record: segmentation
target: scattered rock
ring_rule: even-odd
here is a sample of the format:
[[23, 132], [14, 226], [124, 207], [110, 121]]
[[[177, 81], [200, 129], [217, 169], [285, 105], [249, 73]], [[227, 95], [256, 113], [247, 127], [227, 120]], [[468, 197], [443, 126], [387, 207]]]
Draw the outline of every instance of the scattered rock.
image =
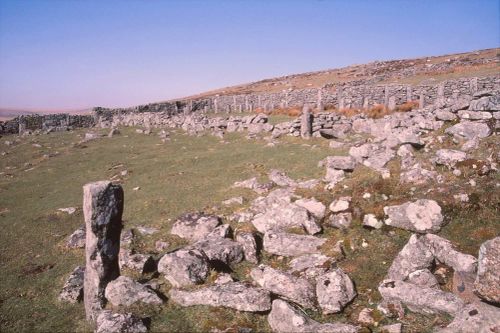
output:
[[342, 197], [338, 199], [333, 201], [329, 206], [330, 211], [334, 212], [332, 213], [342, 212], [348, 210], [350, 205], [351, 199], [351, 197]]
[[263, 247], [266, 252], [273, 254], [287, 256], [297, 256], [307, 254], [320, 253], [319, 247], [325, 243], [326, 239], [305, 235], [299, 235], [287, 233], [267, 232], [269, 233], [264, 234], [263, 243]]
[[356, 163], [355, 159], [351, 156], [329, 156], [320, 163], [328, 168], [332, 168], [338, 170], [349, 171], [353, 171], [356, 165]]
[[171, 289], [169, 293], [171, 300], [183, 306], [205, 305], [212, 306], [219, 306], [231, 308], [241, 311], [256, 312], [268, 311], [271, 307], [271, 301], [269, 292], [263, 289], [250, 286], [240, 282], [232, 282], [223, 284], [207, 287], [192, 291], [184, 291], [177, 289]]
[[236, 197], [228, 199], [222, 202], [222, 204], [227, 206], [236, 205], [242, 205], [243, 203], [243, 197], [239, 196], [240, 197]]
[[181, 215], [174, 223], [171, 230], [171, 234], [173, 234], [191, 241], [197, 241], [203, 238], [216, 228], [221, 222], [218, 216], [211, 215], [207, 215], [202, 213], [186, 213], [188, 214]]
[[379, 229], [383, 226], [383, 222], [377, 219], [375, 215], [373, 214], [365, 214], [363, 218], [363, 226], [370, 227], [370, 228]]
[[318, 277], [316, 281], [316, 292], [319, 304], [324, 314], [328, 314], [340, 312], [348, 303], [352, 301], [357, 294], [354, 288], [354, 285], [348, 275], [339, 268], [337, 268], [326, 273]]
[[435, 288], [439, 287], [439, 284], [435, 276], [427, 269], [421, 269], [410, 273], [408, 276], [407, 281], [408, 282], [421, 287], [431, 288]]
[[325, 215], [326, 208], [324, 204], [314, 198], [309, 198], [311, 199], [300, 199], [295, 201], [294, 204], [304, 208], [315, 217], [318, 219], [322, 219]]
[[152, 256], [150, 255], [135, 253], [131, 250], [127, 248], [121, 248], [119, 255], [119, 265], [120, 269], [127, 268], [134, 270], [140, 273], [144, 273], [154, 271], [155, 267], [155, 262]]
[[276, 185], [284, 187], [293, 187], [297, 185], [297, 184], [294, 180], [287, 176], [284, 172], [279, 170], [274, 169], [269, 172], [268, 176], [270, 180], [274, 182]]
[[158, 264], [158, 272], [164, 274], [165, 278], [175, 287], [180, 287], [203, 283], [208, 276], [210, 268], [209, 264], [209, 260], [205, 253], [200, 250], [194, 249], [183, 249], [164, 255], [160, 260]]
[[446, 129], [445, 133], [452, 135], [457, 138], [460, 138], [469, 140], [475, 138], [485, 138], [491, 135], [491, 130], [486, 123], [467, 121], [461, 121], [461, 122]]
[[226, 265], [233, 265], [242, 261], [244, 257], [243, 246], [239, 243], [226, 238], [214, 237], [207, 238], [199, 241], [193, 244], [193, 248], [196, 248], [204, 252], [208, 258], [212, 263], [222, 263]]
[[404, 204], [395, 206], [388, 206], [384, 207], [384, 212], [388, 217], [385, 221], [386, 224], [392, 226], [416, 232], [426, 233], [429, 232], [436, 232], [441, 229], [443, 222], [443, 217], [441, 213], [441, 208], [434, 200], [421, 199], [413, 202], [408, 202]]
[[97, 325], [95, 333], [147, 333], [147, 328], [141, 319], [129, 313], [114, 313], [109, 310], [104, 310], [99, 312], [96, 321]]
[[76, 303], [82, 300], [83, 296], [83, 290], [85, 267], [83, 266], [77, 266], [70, 275], [65, 283], [59, 296], [59, 300], [71, 303]]
[[257, 264], [258, 262], [257, 246], [256, 242], [255, 237], [253, 233], [247, 232], [239, 232], [236, 236], [235, 241], [236, 239], [236, 242], [240, 243], [243, 249], [245, 260], [249, 261], [249, 262]]
[[371, 325], [375, 324], [375, 319], [372, 317], [373, 309], [367, 308], [363, 308], [358, 315], [358, 322], [364, 325], [370, 326]]
[[115, 306], [130, 306], [136, 303], [141, 303], [154, 305], [158, 305], [162, 304], [162, 300], [153, 291], [128, 277], [121, 276], [107, 284], [105, 291], [105, 296], [109, 302]]
[[499, 290], [500, 282], [500, 237], [495, 238], [485, 242], [481, 246], [479, 252], [477, 276], [475, 282], [475, 290], [479, 297], [487, 301], [495, 303], [500, 303], [500, 294]]
[[76, 208], [74, 207], [69, 207], [67, 208], [59, 208], [58, 211], [64, 212], [70, 215], [74, 214], [76, 212]]
[[466, 160], [467, 156], [468, 155], [464, 152], [456, 150], [446, 149], [441, 149], [436, 152], [436, 155], [434, 161], [436, 164], [445, 165], [449, 167], [453, 167], [454, 166], [459, 162]]
[[345, 229], [349, 228], [352, 222], [352, 213], [348, 212], [346, 213], [341, 213], [335, 214], [330, 216], [328, 221], [330, 226], [341, 229]]
[[440, 333], [464, 333], [479, 332], [483, 333], [490, 332], [498, 332], [500, 328], [500, 309], [496, 307], [480, 302], [470, 304], [464, 307], [457, 312], [453, 321], [445, 328], [437, 331]]
[[68, 238], [66, 245], [69, 248], [84, 248], [85, 246], [85, 241], [86, 237], [85, 226], [82, 226], [73, 232]]
[[394, 300], [399, 301], [406, 305], [409, 309], [416, 312], [432, 314], [435, 313], [447, 313], [453, 316], [459, 312], [464, 305], [463, 301], [455, 295], [451, 293], [445, 292], [435, 288], [423, 288], [407, 282], [391, 280], [384, 280], [380, 285], [378, 289], [383, 298], [389, 300]]
[[262, 265], [251, 270], [250, 275], [255, 282], [261, 287], [300, 305], [306, 308], [314, 308], [315, 291], [313, 286], [307, 279], [296, 277], [288, 273], [277, 270], [267, 266]]
[[324, 333], [328, 332], [331, 333], [355, 333], [359, 331], [358, 327], [352, 325], [340, 323], [328, 323], [322, 324], [308, 317], [294, 308], [289, 304], [283, 300], [277, 299], [272, 302], [272, 309], [268, 317], [268, 322], [272, 330], [277, 333], [313, 332]]
[[309, 234], [315, 234], [321, 231], [321, 227], [316, 222], [309, 212], [306, 209], [295, 204], [286, 204], [280, 206], [272, 207], [263, 213], [256, 215], [252, 222], [252, 223], [260, 233], [264, 233], [271, 231], [281, 231], [289, 228], [296, 227], [304, 228]]

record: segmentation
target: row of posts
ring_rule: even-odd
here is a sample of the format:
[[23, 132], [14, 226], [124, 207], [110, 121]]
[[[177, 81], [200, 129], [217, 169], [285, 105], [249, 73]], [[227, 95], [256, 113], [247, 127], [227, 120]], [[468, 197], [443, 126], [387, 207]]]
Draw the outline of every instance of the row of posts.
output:
[[[232, 103], [227, 103], [223, 106], [220, 105], [219, 98], [207, 99], [203, 108], [205, 112], [213, 111], [214, 113], [247, 112], [253, 112], [255, 108], [254, 102], [250, 101], [248, 95], [244, 97], [244, 103], [237, 103], [237, 96], [232, 96]], [[257, 103], [256, 107], [266, 112], [273, 110], [277, 107], [284, 108], [289, 108], [289, 93], [287, 90], [279, 103], [272, 101], [263, 101], [262, 95], [257, 95]], [[406, 86], [405, 102], [413, 101], [418, 97], [419, 108], [425, 107], [429, 101], [429, 96], [424, 91], [420, 91], [416, 97], [411, 86]], [[391, 85], [385, 85], [384, 90], [383, 105], [389, 109], [393, 110], [401, 99], [391, 93]], [[337, 108], [340, 109], [350, 108], [354, 106], [346, 95], [342, 87], [337, 87]], [[315, 104], [318, 111], [323, 111], [325, 105], [323, 96], [324, 94], [322, 87], [317, 92], [317, 100]], [[445, 100], [445, 84], [444, 82], [437, 85], [437, 98], [435, 102], [439, 103]], [[366, 95], [361, 98], [360, 105], [355, 106], [367, 109], [370, 105], [370, 98]], [[471, 94], [475, 93], [478, 89], [478, 79], [473, 77], [470, 81], [470, 88]], [[183, 114], [189, 114], [193, 108], [193, 101], [190, 101], [183, 109]]]

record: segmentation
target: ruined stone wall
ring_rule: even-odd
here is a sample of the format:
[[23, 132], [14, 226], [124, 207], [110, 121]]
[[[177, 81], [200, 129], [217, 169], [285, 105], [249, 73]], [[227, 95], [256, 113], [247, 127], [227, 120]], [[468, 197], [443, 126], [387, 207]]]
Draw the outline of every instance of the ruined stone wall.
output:
[[94, 126], [95, 123], [93, 115], [72, 115], [63, 113], [61, 114], [37, 115], [39, 114], [19, 116], [0, 124], [0, 134], [22, 134], [28, 131], [33, 132], [38, 130], [45, 131], [65, 131], [73, 128], [90, 127]]

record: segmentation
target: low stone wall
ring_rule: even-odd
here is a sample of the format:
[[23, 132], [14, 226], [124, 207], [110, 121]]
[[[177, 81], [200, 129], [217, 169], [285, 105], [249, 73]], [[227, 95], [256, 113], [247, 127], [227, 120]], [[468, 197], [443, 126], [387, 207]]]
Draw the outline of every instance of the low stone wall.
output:
[[42, 131], [65, 131], [74, 128], [91, 127], [95, 125], [95, 120], [93, 115], [72, 115], [71, 114], [60, 114], [38, 115], [39, 114], [32, 115], [20, 116], [2, 123], [0, 123], [0, 134], [23, 134], [27, 132]]
[[110, 121], [114, 115], [149, 112], [163, 112], [170, 115], [198, 111], [218, 113], [251, 112], [258, 108], [267, 111], [280, 107], [299, 107], [305, 104], [309, 104], [321, 107], [327, 106], [339, 109], [354, 108], [368, 108], [378, 104], [383, 105], [391, 109], [408, 101], [419, 101], [420, 108], [430, 105], [445, 99], [461, 96], [471, 96], [476, 92], [482, 90], [498, 90], [500, 86], [500, 75], [478, 78], [463, 78], [445, 81], [438, 84], [417, 85], [399, 84], [375, 85], [366, 85], [360, 81], [338, 84], [328, 84], [321, 88], [312, 88], [296, 90], [287, 90], [276, 93], [268, 93], [215, 96], [190, 100], [183, 100], [137, 106], [132, 108], [109, 109], [105, 108], [94, 108], [95, 117]]

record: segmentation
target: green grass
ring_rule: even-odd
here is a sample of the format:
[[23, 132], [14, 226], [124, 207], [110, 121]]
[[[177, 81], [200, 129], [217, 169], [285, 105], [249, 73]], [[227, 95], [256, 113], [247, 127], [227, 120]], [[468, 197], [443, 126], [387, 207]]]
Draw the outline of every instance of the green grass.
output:
[[[122, 183], [125, 193], [124, 219], [126, 228], [141, 225], [155, 226], [160, 230], [156, 235], [138, 237], [133, 245], [140, 252], [160, 255], [154, 251], [154, 240], [162, 239], [171, 243], [170, 250], [182, 246], [184, 242], [169, 233], [173, 218], [185, 212], [202, 210], [228, 216], [233, 210], [221, 205], [221, 201], [239, 195], [245, 197], [245, 208], [256, 195], [251, 190], [230, 188], [234, 182], [255, 176], [264, 179], [271, 168], [283, 169], [293, 179], [322, 178], [325, 169], [317, 167], [317, 162], [329, 155], [346, 155], [346, 150], [332, 150], [325, 139], [303, 140], [289, 136], [281, 138], [276, 146], [268, 147], [265, 140], [247, 140], [244, 133], [227, 134], [222, 142], [213, 136], [191, 137], [181, 132], [173, 132], [171, 141], [163, 145], [155, 134], [147, 136], [125, 128], [120, 135], [110, 138], [105, 137], [82, 145], [76, 144], [85, 132], [79, 131], [21, 138], [11, 148], [3, 144], [5, 140], [14, 140], [15, 136], [0, 138], [0, 150], [9, 153], [0, 157], [0, 250], [0, 332], [46, 332], [87, 331], [93, 329], [85, 321], [83, 305], [60, 304], [57, 296], [66, 278], [76, 265], [84, 264], [84, 250], [66, 250], [63, 245], [68, 235], [83, 224], [82, 203], [82, 187], [85, 183], [114, 177]], [[451, 240], [463, 251], [476, 255], [481, 243], [498, 234], [499, 194], [496, 185], [499, 181], [497, 172], [478, 179], [478, 186], [471, 191], [467, 186], [468, 176], [474, 172], [469, 165], [460, 166], [464, 176], [460, 178], [449, 178], [452, 182], [418, 187], [413, 195], [407, 186], [400, 186], [398, 182], [399, 167], [396, 159], [389, 164], [393, 178], [385, 180], [368, 168], [360, 167], [342, 183], [348, 187], [338, 186], [331, 193], [320, 188], [299, 191], [304, 198], [313, 196], [328, 206], [335, 196], [351, 195], [355, 206], [353, 226], [348, 231], [326, 228], [323, 235], [332, 245], [339, 240], [343, 241], [346, 256], [337, 263], [355, 280], [359, 296], [341, 314], [324, 316], [315, 311], [308, 314], [320, 321], [355, 321], [362, 307], [374, 307], [380, 298], [377, 287], [395, 256], [410, 236], [409, 232], [387, 227], [372, 231], [361, 228], [362, 213], [374, 213], [380, 216], [383, 206], [413, 200], [418, 196], [437, 200], [443, 207], [448, 223], [440, 235]], [[221, 329], [251, 326], [256, 332], [269, 331], [266, 315], [245, 313], [226, 309], [201, 306], [183, 308], [168, 302], [159, 309], [133, 309], [140, 314], [151, 316], [153, 332], [169, 331], [178, 332], [194, 331], [205, 332], [214, 327]], [[410, 332], [429, 332], [436, 323], [444, 324], [450, 319], [440, 316], [425, 316], [409, 313], [404, 321]], [[455, 204], [449, 193], [458, 193], [460, 187], [466, 188], [472, 199], [468, 205]], [[289, 259], [263, 254], [263, 263], [285, 269]], [[248, 280], [248, 273], [252, 266], [244, 262], [233, 267], [235, 277]], [[495, 148], [495, 137], [483, 141], [484, 148], [473, 157], [482, 159], [491, 147]], [[58, 208], [71, 206], [80, 208], [74, 215], [57, 212]], [[168, 291], [169, 286], [160, 276], [163, 291]], [[369, 200], [361, 198], [366, 191], [373, 194]], [[393, 319], [381, 318], [381, 324], [393, 323]], [[367, 248], [360, 246], [364, 238], [369, 243]], [[452, 177], [450, 171], [440, 170], [447, 177]], [[382, 192], [391, 198], [386, 201], [381, 198]], [[126, 177], [119, 176], [122, 170], [128, 170]], [[41, 144], [42, 148], [33, 147], [33, 143]], [[55, 154], [46, 159], [43, 154]], [[426, 192], [437, 187], [440, 191]]]

